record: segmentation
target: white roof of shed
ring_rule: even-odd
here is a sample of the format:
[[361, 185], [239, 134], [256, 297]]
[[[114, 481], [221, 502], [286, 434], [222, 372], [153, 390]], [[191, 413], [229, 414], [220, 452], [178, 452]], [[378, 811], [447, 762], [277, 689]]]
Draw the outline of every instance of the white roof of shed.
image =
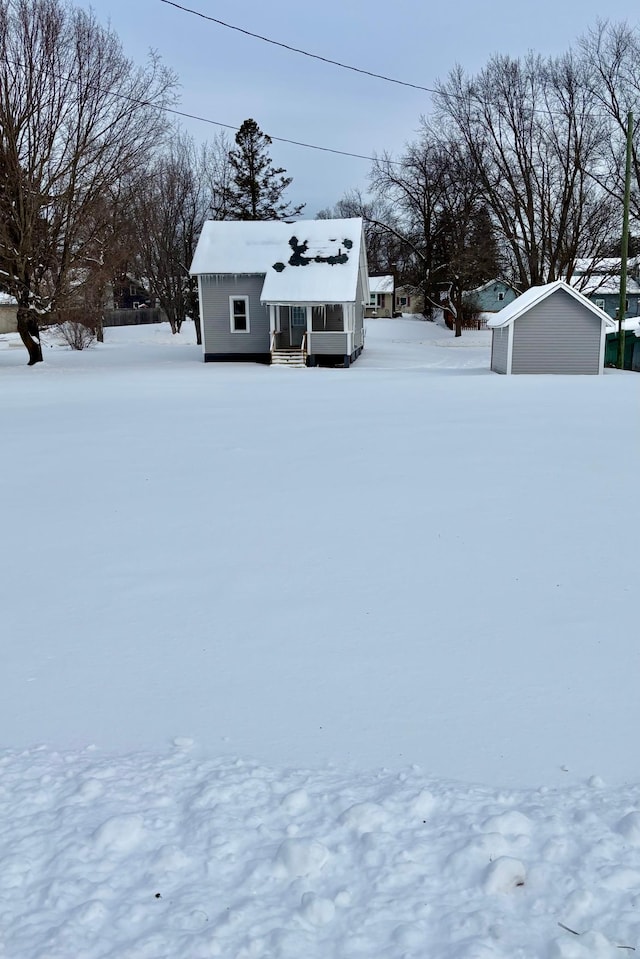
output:
[[558, 290], [562, 290], [578, 301], [587, 309], [608, 326], [615, 327], [615, 322], [599, 308], [592, 303], [589, 299], [562, 280], [545, 285], [532, 287], [519, 296], [497, 314], [487, 321], [487, 328], [500, 328], [509, 326], [520, 316]]
[[362, 218], [302, 220], [291, 223], [280, 221], [207, 221], [204, 225], [190, 270], [191, 274], [266, 274], [261, 299], [273, 303], [300, 302], [336, 303], [355, 301], [362, 239]]
[[380, 294], [393, 293], [394, 285], [394, 278], [391, 274], [384, 276], [369, 276], [369, 286], [370, 292]]

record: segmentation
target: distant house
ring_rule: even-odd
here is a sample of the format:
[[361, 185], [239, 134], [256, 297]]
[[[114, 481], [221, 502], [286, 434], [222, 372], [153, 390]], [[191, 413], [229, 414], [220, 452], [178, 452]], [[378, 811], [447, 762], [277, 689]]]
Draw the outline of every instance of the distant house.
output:
[[[614, 320], [618, 318], [620, 302], [620, 277], [621, 263], [620, 258], [604, 258], [597, 260], [578, 260], [570, 283]], [[637, 257], [629, 260], [626, 288], [625, 318], [635, 318], [640, 316], [640, 262]]]
[[17, 332], [17, 314], [18, 304], [15, 298], [4, 292], [0, 292], [0, 334]]
[[615, 327], [614, 322], [588, 299], [562, 280], [544, 286], [532, 287], [489, 320], [487, 325], [492, 331], [491, 370], [500, 373], [598, 374], [603, 373], [606, 329]]
[[477, 313], [498, 313], [517, 298], [518, 293], [510, 284], [498, 279], [493, 279], [477, 288], [463, 293], [463, 305]]
[[116, 310], [139, 309], [155, 306], [149, 291], [141, 280], [130, 274], [124, 274], [116, 279], [111, 286], [112, 308]]
[[199, 239], [190, 273], [198, 277], [198, 284], [204, 360], [279, 363], [311, 366], [321, 364], [349, 366], [359, 355], [364, 345], [364, 312], [369, 295], [367, 260], [361, 218], [308, 220], [289, 223], [278, 221], [206, 221]]
[[370, 298], [365, 313], [366, 317], [392, 317], [394, 310], [394, 277], [391, 275], [381, 276], [369, 276], [369, 286]]
[[424, 311], [424, 296], [413, 287], [406, 285], [396, 287], [395, 292], [395, 311], [397, 314], [408, 313], [415, 313], [422, 314]]

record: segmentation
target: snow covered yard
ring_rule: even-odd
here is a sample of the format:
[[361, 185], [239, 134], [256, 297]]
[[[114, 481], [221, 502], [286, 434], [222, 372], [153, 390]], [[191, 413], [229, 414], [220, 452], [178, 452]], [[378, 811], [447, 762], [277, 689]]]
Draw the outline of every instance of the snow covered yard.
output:
[[636, 594], [637, 538], [630, 502], [636, 494], [640, 450], [633, 429], [640, 380], [631, 373], [608, 372], [602, 377], [501, 377], [489, 372], [489, 333], [468, 333], [458, 341], [437, 325], [408, 319], [369, 321], [365, 353], [350, 370], [294, 370], [202, 364], [190, 329], [178, 338], [157, 327], [108, 330], [106, 344], [82, 353], [46, 347], [45, 364], [28, 371], [23, 353], [0, 336], [3, 456], [2, 670], [0, 674], [0, 954], [15, 959], [176, 956], [287, 959], [441, 957], [451, 959], [618, 957], [640, 939], [640, 771], [633, 737], [640, 724]]

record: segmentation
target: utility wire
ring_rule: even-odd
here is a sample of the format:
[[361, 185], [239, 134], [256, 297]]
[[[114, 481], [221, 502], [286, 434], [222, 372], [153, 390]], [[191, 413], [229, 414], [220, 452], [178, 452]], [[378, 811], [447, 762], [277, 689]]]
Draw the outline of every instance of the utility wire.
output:
[[170, 0], [162, 0], [160, 1], [179, 10], [196, 16], [224, 27], [289, 51], [336, 66], [340, 68], [402, 86], [434, 94], [439, 93], [436, 89], [412, 83], [380, 74], [337, 61], [284, 43], [258, 34], [203, 13], [186, 7]]
[[[277, 47], [356, 73], [397, 85], [421, 91], [451, 100], [473, 101], [483, 106], [484, 100], [470, 89], [467, 93], [457, 93], [413, 83], [373, 72], [320, 55], [293, 46], [253, 32], [180, 4], [172, 0], [159, 0], [163, 3], [183, 12], [217, 24], [225, 28], [259, 40]], [[530, 108], [531, 114], [562, 116], [566, 116], [566, 112], [547, 109], [535, 108]], [[590, 114], [592, 118], [610, 119], [610, 113]], [[353, 154], [345, 154], [352, 156], [358, 156]]]
[[[158, 106], [152, 101], [134, 97], [108, 89], [104, 91], [90, 83], [88, 85], [109, 96], [137, 105], [149, 106], [154, 109], [158, 109], [165, 113], [231, 130], [237, 132], [240, 127], [166, 106]], [[376, 162], [377, 158], [301, 141], [273, 136], [266, 134], [270, 140], [337, 155], [365, 160], [369, 162]], [[55, 73], [54, 75], [58, 80], [79, 84], [79, 80], [73, 77]], [[7, 58], [3, 61], [19, 67], [25, 67], [24, 63]], [[394, 164], [401, 162], [389, 160]]]

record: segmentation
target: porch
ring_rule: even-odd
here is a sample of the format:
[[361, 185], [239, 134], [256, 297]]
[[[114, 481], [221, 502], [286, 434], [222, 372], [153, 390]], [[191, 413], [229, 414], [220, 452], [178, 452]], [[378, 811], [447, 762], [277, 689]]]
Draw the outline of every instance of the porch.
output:
[[273, 362], [282, 362], [286, 359], [292, 365], [292, 357], [303, 360], [298, 365], [313, 365], [316, 357], [350, 357], [362, 348], [362, 329], [356, 331], [356, 313], [355, 304], [311, 304], [307, 305], [289, 304], [269, 304], [271, 353]]

